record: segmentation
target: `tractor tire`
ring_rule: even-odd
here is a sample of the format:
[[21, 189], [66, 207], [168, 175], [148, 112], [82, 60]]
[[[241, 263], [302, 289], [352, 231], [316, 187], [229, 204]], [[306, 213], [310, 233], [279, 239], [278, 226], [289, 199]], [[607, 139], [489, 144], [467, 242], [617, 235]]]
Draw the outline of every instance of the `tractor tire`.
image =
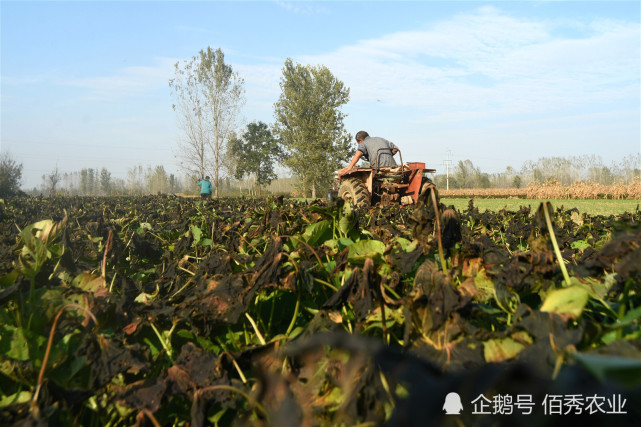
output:
[[371, 204], [371, 196], [364, 182], [356, 178], [347, 178], [342, 181], [338, 192], [338, 196], [351, 205], [357, 207], [369, 207]]

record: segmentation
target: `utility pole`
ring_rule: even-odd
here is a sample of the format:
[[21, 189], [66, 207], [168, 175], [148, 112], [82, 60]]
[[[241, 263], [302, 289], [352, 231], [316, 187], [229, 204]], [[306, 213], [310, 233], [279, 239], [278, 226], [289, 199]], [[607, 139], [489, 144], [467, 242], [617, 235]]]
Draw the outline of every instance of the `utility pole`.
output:
[[449, 168], [451, 161], [449, 157], [451, 152], [448, 148], [446, 151], [447, 155], [447, 158], [445, 162], [446, 168], [446, 189], [449, 190]]

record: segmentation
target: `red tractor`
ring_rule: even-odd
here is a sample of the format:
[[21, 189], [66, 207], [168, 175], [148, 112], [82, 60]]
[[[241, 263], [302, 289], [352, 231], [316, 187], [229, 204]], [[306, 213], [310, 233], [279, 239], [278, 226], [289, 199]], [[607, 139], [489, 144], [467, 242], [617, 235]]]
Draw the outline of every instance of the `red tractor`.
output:
[[353, 168], [347, 172], [338, 174], [335, 189], [339, 197], [357, 207], [367, 206], [378, 204], [382, 206], [394, 204], [417, 204], [419, 194], [434, 185], [427, 174], [435, 172], [435, 169], [425, 169], [425, 163], [417, 162], [403, 163], [399, 150], [400, 165], [395, 167], [367, 168]]

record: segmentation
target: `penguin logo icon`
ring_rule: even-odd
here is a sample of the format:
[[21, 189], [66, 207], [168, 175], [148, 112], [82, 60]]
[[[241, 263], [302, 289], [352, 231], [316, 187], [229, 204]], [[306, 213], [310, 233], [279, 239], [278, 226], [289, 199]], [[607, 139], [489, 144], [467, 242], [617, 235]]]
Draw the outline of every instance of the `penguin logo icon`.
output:
[[455, 392], [451, 392], [446, 396], [443, 408], [447, 415], [455, 415], [460, 414], [463, 408], [459, 394]]

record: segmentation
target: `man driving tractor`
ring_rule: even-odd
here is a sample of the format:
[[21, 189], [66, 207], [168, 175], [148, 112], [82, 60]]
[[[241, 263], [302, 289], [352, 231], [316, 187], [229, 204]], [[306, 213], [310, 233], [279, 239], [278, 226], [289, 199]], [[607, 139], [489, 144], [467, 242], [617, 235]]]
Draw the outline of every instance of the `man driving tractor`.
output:
[[[355, 206], [369, 206], [375, 204], [383, 206], [391, 204], [417, 204], [419, 195], [434, 186], [427, 174], [435, 172], [435, 169], [427, 169], [424, 162], [412, 162], [404, 163], [399, 148], [391, 142], [383, 138], [377, 137], [370, 137], [366, 131], [359, 131], [355, 138], [358, 144], [357, 150], [350, 163], [347, 167], [338, 171], [336, 175], [337, 180], [334, 189], [336, 196]], [[361, 157], [369, 162], [369, 167], [354, 167]], [[393, 156], [398, 154], [400, 158], [399, 166]]]
[[387, 167], [393, 167], [397, 165], [393, 157], [398, 152], [398, 148], [391, 142], [383, 138], [377, 137], [370, 137], [366, 131], [359, 131], [355, 137], [358, 147], [356, 152], [347, 168], [342, 169], [339, 173], [343, 173], [353, 168], [361, 157], [368, 161], [372, 168]]

